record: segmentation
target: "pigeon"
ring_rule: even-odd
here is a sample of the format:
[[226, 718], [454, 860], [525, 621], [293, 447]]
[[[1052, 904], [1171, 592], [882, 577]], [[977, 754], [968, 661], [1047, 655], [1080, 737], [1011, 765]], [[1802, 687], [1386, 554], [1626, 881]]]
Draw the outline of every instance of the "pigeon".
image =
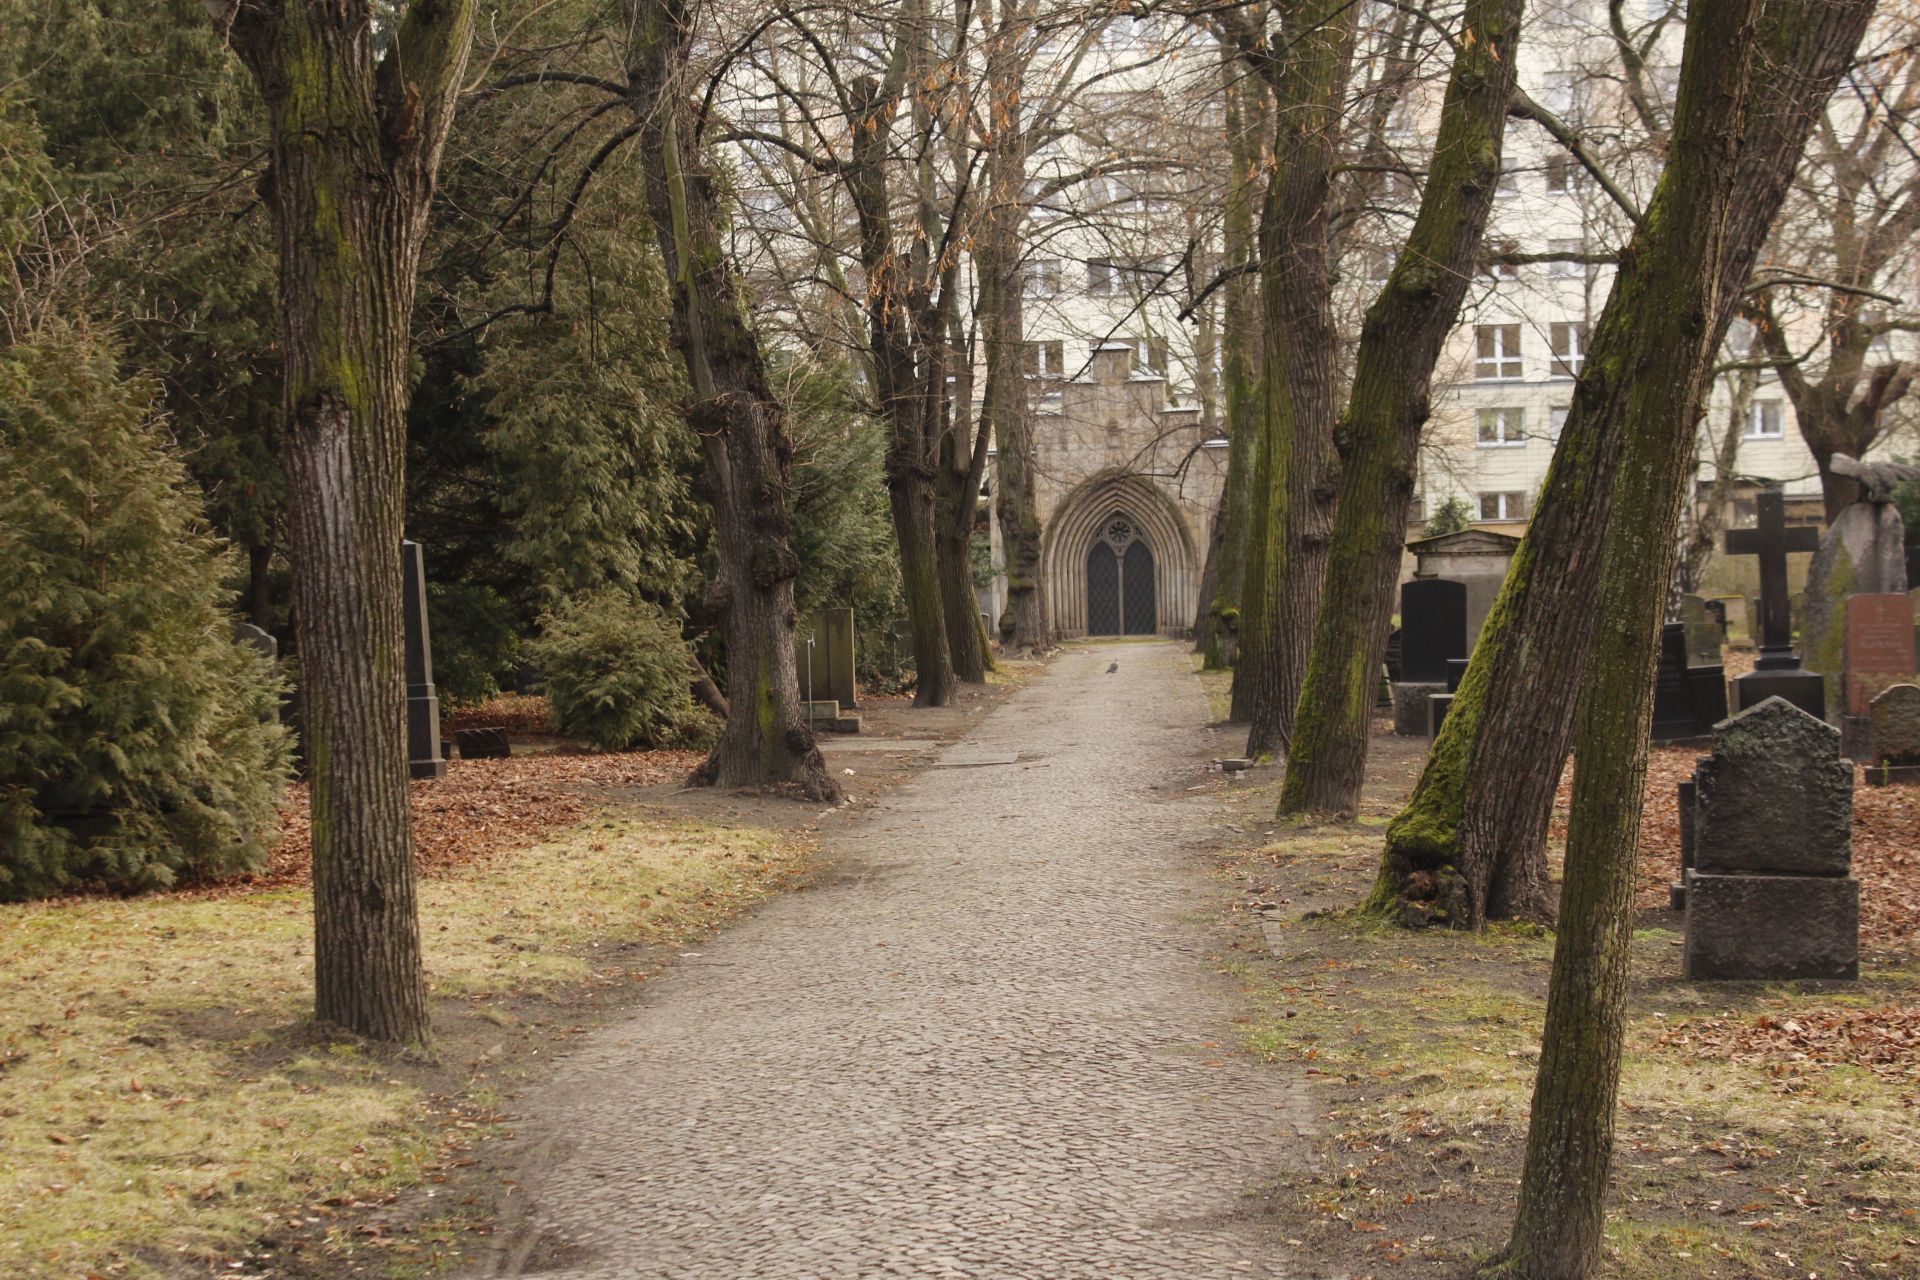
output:
[[1847, 454], [1836, 453], [1831, 456], [1829, 465], [1832, 472], [1858, 481], [1866, 490], [1866, 501], [1873, 503], [1890, 502], [1892, 490], [1904, 481], [1920, 478], [1920, 467], [1900, 463], [1883, 461], [1863, 463]]
[[1119, 668], [1119, 664], [1116, 660], [1111, 663], [1107, 669], [1107, 673], [1110, 674], [1117, 672]]

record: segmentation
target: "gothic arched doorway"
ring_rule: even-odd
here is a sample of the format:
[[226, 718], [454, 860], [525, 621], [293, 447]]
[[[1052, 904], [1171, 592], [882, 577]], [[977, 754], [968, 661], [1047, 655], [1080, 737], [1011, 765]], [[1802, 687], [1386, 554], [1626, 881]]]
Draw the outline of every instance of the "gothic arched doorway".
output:
[[1115, 635], [1151, 635], [1157, 632], [1155, 557], [1132, 520], [1118, 512], [1108, 520], [1089, 549], [1086, 558], [1087, 634], [1092, 636]]

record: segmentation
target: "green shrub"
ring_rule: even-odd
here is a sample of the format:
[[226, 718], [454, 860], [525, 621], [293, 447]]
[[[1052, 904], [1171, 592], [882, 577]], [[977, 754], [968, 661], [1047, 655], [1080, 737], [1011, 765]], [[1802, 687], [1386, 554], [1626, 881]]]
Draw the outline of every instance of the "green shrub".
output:
[[608, 751], [697, 744], [711, 735], [710, 723], [691, 704], [688, 656], [677, 626], [656, 607], [618, 590], [602, 590], [568, 603], [544, 618], [541, 637], [528, 646], [531, 657], [545, 674], [551, 719], [557, 731]]
[[499, 695], [501, 678], [510, 677], [519, 662], [520, 646], [513, 604], [489, 586], [458, 582], [427, 584], [428, 634], [431, 642], [434, 683], [444, 706], [454, 708], [479, 704]]
[[288, 769], [288, 740], [276, 717], [279, 683], [266, 659], [233, 640], [223, 550], [204, 530], [201, 504], [151, 414], [154, 388], [120, 379], [108, 343], [74, 330], [52, 330], [0, 353], [0, 582], [0, 899], [20, 899], [87, 885], [134, 891], [259, 866], [270, 844]]

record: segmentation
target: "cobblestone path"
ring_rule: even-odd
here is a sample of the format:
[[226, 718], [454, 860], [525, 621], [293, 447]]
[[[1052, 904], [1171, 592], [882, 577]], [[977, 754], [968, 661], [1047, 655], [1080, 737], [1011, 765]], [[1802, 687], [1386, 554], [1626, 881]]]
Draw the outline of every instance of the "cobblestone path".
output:
[[[1200, 759], [1207, 705], [1180, 646], [1131, 644], [1070, 651], [929, 770], [834, 837], [847, 873], [828, 885], [775, 901], [650, 989], [648, 1003], [595, 1034], [530, 1104], [530, 1129], [558, 1136], [527, 1172], [527, 1237], [567, 1243], [536, 1275], [568, 1280], [774, 1280], [789, 1277], [1202, 1277], [1288, 1274], [1247, 1193], [1282, 1170], [1296, 1149], [1303, 1102], [1280, 1073], [1232, 1052], [1231, 988], [1206, 964], [1219, 889], [1192, 851], [1211, 813], [1207, 800], [1156, 796]], [[962, 765], [1018, 753], [1014, 764]]]

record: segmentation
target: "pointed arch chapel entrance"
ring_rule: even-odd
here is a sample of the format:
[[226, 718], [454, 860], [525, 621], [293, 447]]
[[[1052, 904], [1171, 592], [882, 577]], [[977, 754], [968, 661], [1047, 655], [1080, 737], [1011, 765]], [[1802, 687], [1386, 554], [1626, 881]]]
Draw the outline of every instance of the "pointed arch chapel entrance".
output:
[[1156, 566], [1152, 552], [1133, 520], [1118, 511], [1106, 521], [1087, 552], [1085, 573], [1087, 634], [1091, 636], [1151, 635], [1157, 632]]

